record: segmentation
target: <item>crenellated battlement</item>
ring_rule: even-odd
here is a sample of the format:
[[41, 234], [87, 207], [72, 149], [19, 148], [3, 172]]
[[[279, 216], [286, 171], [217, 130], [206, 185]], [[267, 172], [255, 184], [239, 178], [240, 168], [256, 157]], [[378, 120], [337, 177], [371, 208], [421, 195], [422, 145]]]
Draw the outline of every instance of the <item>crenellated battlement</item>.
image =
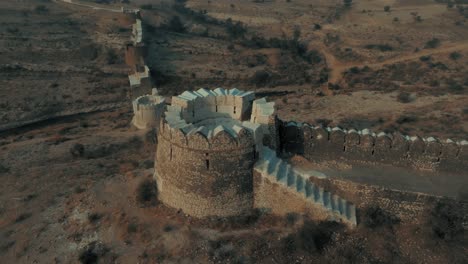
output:
[[399, 133], [387, 133], [383, 132], [375, 133], [368, 129], [359, 130], [351, 129], [347, 130], [337, 127], [330, 127], [314, 126], [306, 123], [282, 122], [281, 129], [282, 151], [298, 154], [303, 154], [306, 158], [315, 160], [332, 159], [342, 159], [352, 161], [379, 162], [403, 166], [412, 166], [418, 168], [427, 169], [459, 170], [467, 167], [468, 154], [468, 141], [464, 140], [456, 141], [449, 139], [441, 140], [434, 137], [423, 138], [416, 136], [403, 135]]
[[[251, 122], [252, 109], [252, 105], [255, 104], [253, 92], [244, 92], [237, 89], [228, 89], [218, 88], [214, 90], [202, 89], [195, 91], [187, 91], [180, 95], [172, 97], [172, 104], [166, 108], [167, 110], [160, 126], [160, 136], [180, 146], [188, 147], [192, 148], [197, 146], [203, 150], [216, 150], [246, 148], [251, 148], [263, 142], [263, 137], [269, 134], [267, 129], [264, 128], [267, 122], [263, 124]], [[273, 104], [269, 103], [272, 108], [268, 112], [270, 116], [274, 116], [274, 108]], [[268, 120], [269, 116], [265, 116], [265, 120]]]
[[166, 105], [165, 98], [157, 95], [156, 89], [153, 89], [153, 94], [149, 95], [140, 96], [132, 102], [134, 115], [132, 122], [133, 125], [140, 129], [155, 128], [159, 125], [161, 117]]

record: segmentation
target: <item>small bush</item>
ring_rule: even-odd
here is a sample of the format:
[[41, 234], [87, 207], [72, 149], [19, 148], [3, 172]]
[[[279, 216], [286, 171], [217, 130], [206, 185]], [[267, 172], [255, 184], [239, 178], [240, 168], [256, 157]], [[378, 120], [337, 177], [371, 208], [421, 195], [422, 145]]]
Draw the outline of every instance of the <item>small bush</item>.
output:
[[167, 26], [169, 30], [180, 33], [184, 33], [186, 30], [186, 29], [185, 25], [184, 25], [179, 17], [180, 16], [173, 16], [170, 20], [168, 25]]
[[102, 215], [98, 213], [95, 212], [88, 215], [88, 221], [91, 223], [95, 223], [101, 219], [102, 217]]
[[70, 153], [71, 153], [73, 157], [83, 157], [84, 153], [84, 146], [82, 144], [76, 143], [70, 149]]
[[92, 242], [82, 249], [82, 250], [79, 255], [79, 259], [80, 263], [85, 264], [93, 264], [98, 263], [99, 259], [99, 257], [104, 256], [109, 250], [102, 243], [96, 242]]
[[0, 174], [5, 173], [7, 173], [11, 170], [9, 168], [1, 164], [0, 165]]
[[143, 181], [142, 181], [137, 188], [137, 201], [141, 204], [147, 205], [148, 203], [153, 202], [156, 200], [157, 196], [157, 192], [155, 180], [147, 179]]
[[139, 6], [141, 7], [140, 8], [144, 10], [152, 10], [153, 8], [152, 4], [144, 4]]
[[459, 53], [457, 52], [453, 52], [451, 53], [450, 53], [449, 57], [451, 58], [449, 59], [456, 60], [457, 60], [463, 56]]
[[305, 221], [304, 224], [298, 232], [299, 245], [305, 250], [309, 252], [322, 252], [325, 248], [331, 241], [332, 235], [336, 232], [344, 228], [342, 224], [335, 222], [321, 222], [317, 224], [311, 221]]
[[118, 60], [119, 58], [116, 52], [112, 49], [108, 49], [106, 55], [106, 60], [108, 64], [115, 64]]
[[264, 70], [258, 70], [260, 71], [256, 71], [254, 75], [251, 78], [251, 82], [257, 86], [258, 87], [260, 87], [265, 86], [268, 81], [270, 77], [270, 73]]
[[391, 8], [390, 6], [384, 6], [384, 11], [386, 12], [390, 12]]
[[136, 222], [132, 222], [128, 224], [127, 227], [127, 232], [130, 233], [136, 233], [138, 230], [138, 224]]
[[430, 214], [430, 223], [432, 230], [433, 234], [436, 238], [448, 241], [453, 241], [459, 237], [463, 237], [464, 230], [463, 225], [463, 215], [462, 211], [456, 203], [447, 200], [443, 200], [437, 202]]
[[433, 58], [430, 56], [422, 56], [418, 59], [420, 59], [420, 61], [425, 62], [429, 61]]
[[399, 117], [396, 121], [398, 124], [402, 124], [407, 123], [415, 122], [419, 119], [415, 116], [409, 115], [403, 115]]
[[399, 218], [385, 211], [379, 207], [377, 206], [369, 206], [364, 210], [363, 215], [363, 224], [367, 227], [371, 228], [384, 227], [390, 227], [400, 222]]
[[438, 38], [434, 38], [426, 42], [425, 47], [423, 48], [429, 49], [436, 48], [440, 46], [441, 42]]
[[37, 5], [34, 9], [35, 12], [39, 14], [44, 14], [49, 12], [49, 9], [44, 5]]
[[367, 49], [373, 49], [378, 50], [384, 52], [388, 51], [392, 51], [394, 48], [391, 46], [387, 44], [369, 44], [364, 47]]
[[288, 226], [293, 226], [297, 221], [299, 217], [300, 216], [296, 213], [288, 213], [286, 216], [286, 222]]
[[414, 99], [411, 95], [410, 93], [406, 92], [400, 92], [397, 97], [397, 100], [402, 103], [409, 103], [413, 101]]
[[15, 223], [18, 223], [23, 221], [31, 217], [33, 215], [30, 213], [24, 213], [20, 214], [15, 220]]

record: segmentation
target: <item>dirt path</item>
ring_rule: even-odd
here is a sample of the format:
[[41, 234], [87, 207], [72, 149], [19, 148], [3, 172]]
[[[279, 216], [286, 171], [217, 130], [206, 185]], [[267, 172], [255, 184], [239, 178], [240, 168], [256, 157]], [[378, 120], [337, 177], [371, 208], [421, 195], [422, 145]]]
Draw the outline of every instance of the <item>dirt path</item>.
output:
[[78, 6], [90, 8], [94, 10], [101, 10], [113, 12], [120, 13], [122, 13], [122, 9], [116, 9], [101, 7], [96, 6], [88, 4], [84, 4], [76, 1], [77, 0], [54, 0], [55, 2], [59, 2], [67, 4], [70, 4]]
[[343, 72], [348, 69], [354, 67], [360, 67], [367, 66], [373, 68], [379, 68], [391, 64], [419, 59], [422, 56], [426, 56], [457, 51], [462, 50], [468, 49], [468, 42], [463, 42], [461, 43], [455, 43], [444, 45], [440, 47], [433, 49], [425, 49], [418, 52], [404, 55], [393, 58], [380, 62], [375, 63], [355, 62], [342, 62], [338, 61], [330, 51], [323, 44], [319, 46], [320, 51], [324, 54], [327, 63], [327, 67], [330, 69], [328, 82], [336, 84], [340, 82], [342, 77]]

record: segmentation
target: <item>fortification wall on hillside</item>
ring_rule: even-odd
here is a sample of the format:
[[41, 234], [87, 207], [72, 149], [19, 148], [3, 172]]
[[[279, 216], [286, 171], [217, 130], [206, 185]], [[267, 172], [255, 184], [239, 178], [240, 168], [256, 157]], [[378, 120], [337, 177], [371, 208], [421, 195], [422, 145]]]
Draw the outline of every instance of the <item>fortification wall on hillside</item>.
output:
[[465, 217], [464, 222], [468, 222], [468, 203], [448, 198], [413, 192], [409, 192], [389, 189], [377, 186], [336, 179], [317, 179], [311, 178], [316, 184], [328, 189], [347, 200], [355, 204], [357, 208], [357, 218], [358, 224], [362, 219], [362, 213], [364, 209], [370, 206], [377, 206], [397, 217], [403, 222], [412, 223], [427, 223], [430, 212], [437, 202], [443, 200], [446, 202], [456, 204], [460, 211], [464, 212]]
[[140, 13], [137, 9], [134, 13], [136, 18], [134, 24], [132, 24], [132, 30], [131, 41], [132, 43], [127, 45], [126, 48], [125, 60], [127, 64], [131, 69], [131, 73], [128, 75], [130, 86], [130, 93], [129, 97], [133, 100], [139, 97], [150, 93], [153, 86], [153, 82], [151, 76], [149, 68], [146, 66], [144, 58], [146, 53], [146, 48], [143, 41], [144, 35], [143, 24], [140, 18]]
[[254, 178], [253, 182], [255, 192], [254, 203], [254, 207], [278, 215], [286, 215], [289, 213], [295, 213], [304, 214], [313, 219], [319, 221], [329, 220], [331, 215], [329, 211], [323, 207], [309, 201], [302, 196], [300, 192], [295, 192], [289, 188], [286, 188], [279, 183], [272, 180], [267, 177], [263, 177], [260, 172], [254, 170], [253, 174]]
[[433, 137], [424, 138], [407, 136], [397, 133], [389, 134], [381, 132], [377, 134], [367, 129], [359, 131], [353, 129], [345, 130], [337, 127], [331, 128], [293, 122], [281, 122], [280, 127], [281, 151], [301, 155], [312, 161], [331, 160], [342, 160], [346, 161], [382, 163], [405, 167], [411, 167], [419, 169], [426, 169], [464, 172], [468, 171], [468, 141], [439, 140]]

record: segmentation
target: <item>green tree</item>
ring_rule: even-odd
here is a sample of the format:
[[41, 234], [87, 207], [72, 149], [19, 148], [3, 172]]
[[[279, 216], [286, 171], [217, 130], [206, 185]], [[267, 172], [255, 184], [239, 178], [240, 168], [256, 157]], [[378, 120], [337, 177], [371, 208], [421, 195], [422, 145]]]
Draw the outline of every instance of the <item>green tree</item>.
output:
[[344, 4], [346, 7], [350, 7], [352, 4], [352, 0], [343, 0]]

